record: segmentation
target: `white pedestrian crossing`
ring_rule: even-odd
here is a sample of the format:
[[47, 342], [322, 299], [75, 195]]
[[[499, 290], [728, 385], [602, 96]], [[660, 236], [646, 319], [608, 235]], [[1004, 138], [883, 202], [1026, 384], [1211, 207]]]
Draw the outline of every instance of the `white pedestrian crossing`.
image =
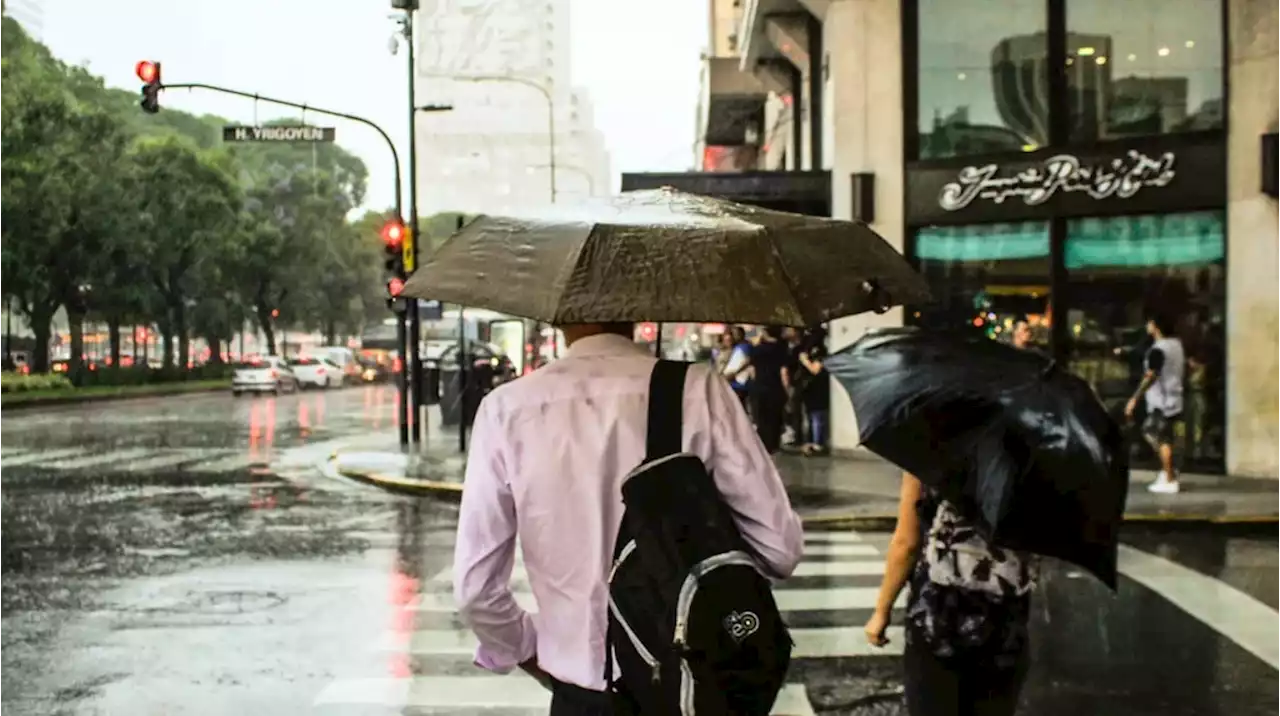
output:
[[268, 461], [272, 455], [251, 455], [243, 450], [199, 448], [127, 447], [103, 452], [89, 445], [41, 450], [19, 449], [3, 449], [0, 453], [0, 470], [16, 467], [28, 467], [52, 470], [86, 470], [133, 473], [175, 468], [192, 473], [222, 473], [245, 469], [254, 463]]
[[[371, 646], [379, 652], [395, 654], [419, 665], [405, 678], [350, 678], [332, 682], [316, 696], [315, 706], [414, 708], [424, 714], [489, 712], [545, 714], [550, 701], [547, 692], [524, 675], [495, 676], [471, 665], [477, 644], [474, 634], [459, 623], [452, 591], [452, 569], [444, 569], [424, 580], [424, 590], [403, 607], [418, 624], [431, 627], [396, 633], [389, 632]], [[881, 650], [868, 646], [861, 624], [875, 604], [884, 560], [876, 548], [853, 532], [812, 532], [805, 535], [806, 554], [792, 578], [777, 584], [773, 593], [781, 611], [791, 624], [795, 659], [823, 659], [839, 657], [876, 657], [901, 654], [903, 640], [900, 626], [889, 630], [890, 645]], [[806, 716], [815, 712], [804, 684], [790, 682], [781, 693], [772, 713], [779, 716]], [[513, 596], [523, 608], [536, 614], [537, 603], [530, 590], [522, 561], [518, 557], [512, 575]]]

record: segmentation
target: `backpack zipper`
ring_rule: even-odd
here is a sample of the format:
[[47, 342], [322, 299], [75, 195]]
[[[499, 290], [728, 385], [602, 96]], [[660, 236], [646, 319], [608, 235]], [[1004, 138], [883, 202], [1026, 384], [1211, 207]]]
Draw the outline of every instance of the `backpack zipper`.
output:
[[[658, 661], [637, 636], [621, 613], [611, 594], [608, 600], [610, 610], [616, 620], [622, 628], [633, 647], [641, 658], [651, 670], [651, 678], [654, 683], [659, 682], [661, 674], [660, 665]], [[634, 539], [625, 544], [614, 563], [609, 574], [609, 580], [610, 586], [618, 569], [636, 548], [636, 543]]]
[[677, 649], [681, 650], [685, 647], [688, 622], [688, 614], [699, 587], [699, 579], [714, 570], [726, 566], [749, 566], [759, 572], [759, 567], [749, 554], [739, 549], [715, 555], [699, 562], [692, 567], [683, 584], [678, 595], [675, 627], [673, 642]]

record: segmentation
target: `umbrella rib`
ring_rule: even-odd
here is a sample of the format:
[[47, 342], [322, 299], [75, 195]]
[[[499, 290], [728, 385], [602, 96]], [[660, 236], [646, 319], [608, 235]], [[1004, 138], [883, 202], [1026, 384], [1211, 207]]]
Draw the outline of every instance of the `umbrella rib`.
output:
[[[796, 283], [793, 279], [779, 250], [773, 233], [761, 227], [756, 234], [764, 239], [768, 246], [770, 253], [774, 258], [783, 278], [784, 284], [794, 306], [800, 309], [798, 296], [796, 290]], [[801, 327], [808, 325], [807, 318], [804, 314], [803, 310], [799, 310], [801, 322]]]
[[596, 234], [597, 223], [592, 223], [587, 225], [587, 236], [583, 241], [579, 242], [572, 260], [562, 265], [555, 278], [555, 304], [551, 307], [550, 316], [546, 319], [554, 326], [558, 325], [560, 317], [560, 309], [564, 302], [569, 285], [569, 280], [576, 271], [580, 264], [584, 254], [589, 255], [587, 248], [598, 241]]

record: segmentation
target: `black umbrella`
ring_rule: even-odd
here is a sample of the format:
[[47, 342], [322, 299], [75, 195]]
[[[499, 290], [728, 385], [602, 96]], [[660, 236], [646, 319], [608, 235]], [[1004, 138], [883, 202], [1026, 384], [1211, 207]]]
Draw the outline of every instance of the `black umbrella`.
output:
[[1117, 536], [1128, 491], [1127, 449], [1120, 428], [1101, 405], [1089, 385], [1035, 351], [1021, 351], [980, 336], [931, 333], [908, 328], [873, 332], [831, 357], [824, 364], [851, 396], [863, 445], [910, 472], [974, 518], [993, 542], [1005, 547], [1060, 558], [1085, 568], [1115, 589]]
[[407, 281], [402, 295], [486, 308], [555, 324], [639, 321], [814, 325], [842, 316], [930, 299], [926, 283], [888, 242], [862, 223], [774, 211], [665, 188], [633, 192], [577, 205], [558, 205], [524, 216], [480, 216], [446, 241]]

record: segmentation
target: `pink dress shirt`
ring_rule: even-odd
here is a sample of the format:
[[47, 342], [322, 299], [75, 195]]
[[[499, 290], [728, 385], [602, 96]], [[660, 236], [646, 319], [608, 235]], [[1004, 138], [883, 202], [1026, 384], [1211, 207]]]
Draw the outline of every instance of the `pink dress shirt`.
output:
[[[577, 340], [562, 359], [492, 392], [480, 405], [473, 430], [461, 504], [455, 558], [455, 594], [460, 613], [478, 636], [477, 665], [502, 674], [536, 655], [540, 667], [562, 682], [603, 691], [607, 616], [607, 575], [623, 510], [621, 487], [624, 477], [644, 459], [649, 376], [655, 359], [623, 336], [597, 335]], [[686, 382], [684, 400], [684, 449], [700, 456], [712, 472], [725, 500], [737, 512], [739, 528], [774, 577], [789, 577], [803, 554], [802, 522], [792, 508], [777, 470], [728, 384], [704, 365], [693, 365]], [[509, 587], [518, 539], [538, 613], [528, 614], [517, 603]]]

